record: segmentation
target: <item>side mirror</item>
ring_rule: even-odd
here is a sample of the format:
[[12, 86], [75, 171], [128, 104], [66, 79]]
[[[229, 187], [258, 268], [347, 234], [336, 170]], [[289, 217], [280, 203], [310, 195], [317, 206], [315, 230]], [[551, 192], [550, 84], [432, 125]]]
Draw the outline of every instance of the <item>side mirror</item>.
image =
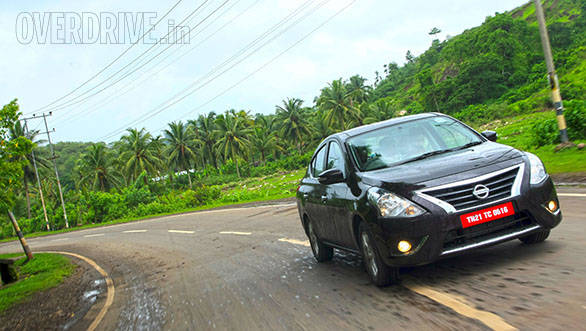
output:
[[318, 175], [318, 181], [322, 184], [332, 184], [342, 182], [344, 181], [344, 175], [342, 171], [338, 169], [330, 169], [323, 172]]
[[495, 142], [496, 142], [497, 138], [497, 133], [494, 131], [487, 130], [487, 131], [482, 132], [482, 135], [490, 141]]

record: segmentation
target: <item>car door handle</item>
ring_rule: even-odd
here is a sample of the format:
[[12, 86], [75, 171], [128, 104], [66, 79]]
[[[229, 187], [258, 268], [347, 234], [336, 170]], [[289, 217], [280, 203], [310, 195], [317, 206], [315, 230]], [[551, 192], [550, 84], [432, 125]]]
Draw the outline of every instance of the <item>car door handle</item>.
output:
[[321, 199], [324, 204], [328, 199], [327, 200], [327, 195], [323, 195], [322, 194]]

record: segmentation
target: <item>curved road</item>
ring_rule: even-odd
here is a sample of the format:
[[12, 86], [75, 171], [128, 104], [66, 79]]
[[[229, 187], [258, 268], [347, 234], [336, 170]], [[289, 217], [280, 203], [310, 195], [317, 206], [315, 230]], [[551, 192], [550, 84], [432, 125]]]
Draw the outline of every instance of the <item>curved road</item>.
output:
[[[33, 251], [48, 250], [74, 252], [90, 257], [110, 274], [116, 287], [116, 298], [98, 329], [171, 329], [176, 330], [209, 329], [396, 329], [483, 329], [507, 327], [522, 329], [573, 329], [586, 325], [586, 259], [584, 239], [586, 232], [586, 191], [559, 189], [564, 220], [545, 243], [531, 246], [515, 241], [430, 265], [403, 270], [403, 284], [380, 289], [370, 284], [359, 257], [337, 252], [332, 262], [318, 265], [313, 258], [300, 225], [295, 205], [290, 203], [277, 205], [198, 212], [31, 239], [29, 243]], [[0, 245], [0, 253], [19, 251], [20, 247], [15, 242]], [[102, 293], [96, 305], [103, 305], [106, 294]]]

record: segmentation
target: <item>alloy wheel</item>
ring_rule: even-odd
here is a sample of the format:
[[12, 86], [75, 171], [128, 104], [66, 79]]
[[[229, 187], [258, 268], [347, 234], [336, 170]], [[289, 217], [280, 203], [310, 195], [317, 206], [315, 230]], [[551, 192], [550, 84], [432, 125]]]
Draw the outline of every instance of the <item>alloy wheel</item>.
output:
[[372, 246], [370, 242], [370, 238], [366, 232], [362, 232], [361, 239], [362, 239], [362, 243], [364, 258], [365, 261], [367, 266], [371, 272], [374, 277], [376, 277], [378, 273], [378, 268], [377, 263], [375, 257], [375, 253]]

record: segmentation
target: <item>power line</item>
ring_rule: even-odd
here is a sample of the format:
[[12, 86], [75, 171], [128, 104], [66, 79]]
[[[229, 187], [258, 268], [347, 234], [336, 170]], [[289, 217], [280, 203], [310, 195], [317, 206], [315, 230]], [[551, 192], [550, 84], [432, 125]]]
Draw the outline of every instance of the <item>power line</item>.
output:
[[327, 0], [318, 5], [303, 16], [282, 30], [248, 54], [226, 69], [204, 82], [188, 93], [179, 98], [179, 96], [222, 69], [226, 65], [248, 51], [255, 46], [265, 38], [269, 36], [283, 25], [305, 9], [311, 0], [308, 0], [288, 15], [250, 43], [245, 46], [229, 58], [206, 74], [193, 82], [188, 86], [151, 110], [147, 112], [148, 116], [139, 118], [100, 138], [103, 139], [111, 137], [124, 130], [131, 125], [141, 122], [154, 116], [173, 105], [181, 101], [187, 97], [208, 84], [254, 54], [302, 20], [331, 0]]
[[[163, 71], [183, 57], [199, 47], [205, 42], [210, 39], [227, 26], [240, 17], [257, 4], [261, 0], [256, 0], [243, 11], [235, 15], [201, 41], [196, 44], [188, 50], [163, 66], [158, 66], [181, 49], [185, 44], [181, 44], [181, 47], [175, 49], [160, 60], [150, 68], [142, 72], [140, 76], [129, 85], [125, 86], [124, 90], [121, 93], [118, 89], [112, 93], [91, 106], [80, 110], [75, 113], [69, 118], [64, 118], [57, 123], [59, 125], [66, 123], [72, 122], [82, 117], [91, 114], [120, 97], [125, 95], [132, 90], [133, 90]], [[190, 42], [198, 35], [204, 31], [215, 22], [211, 21], [204, 28], [194, 35], [190, 34]], [[218, 15], [220, 17], [224, 15], [234, 7], [241, 0], [237, 0], [222, 13]], [[157, 67], [159, 67], [159, 69], [149, 75], [146, 74]]]
[[106, 66], [87, 80], [77, 87], [65, 95], [44, 106], [30, 112], [25, 115], [40, 111], [49, 107], [67, 97], [74, 93], [91, 81], [105, 71], [123, 56], [139, 42], [159, 24], [165, 17], [179, 5], [183, 0], [178, 0], [154, 25], [139, 38], [136, 42], [132, 44]]
[[[209, 0], [205, 0], [202, 4], [195, 9], [174, 28], [173, 30], [168, 32], [165, 36], [160, 38], [157, 42], [127, 64], [123, 67], [114, 73], [109, 76], [101, 82], [77, 96], [59, 105], [54, 106], [46, 110], [54, 112], [66, 108], [84, 101], [93, 96], [103, 91], [129, 75], [127, 75], [122, 78], [118, 80], [114, 83], [109, 85], [95, 93], [78, 101], [72, 102], [75, 100], [80, 98], [95, 89], [102, 85], [127, 68], [154, 48], [159, 45], [161, 41], [167, 38], [171, 33], [176, 31], [178, 26], [181, 26], [187, 20], [201, 9]], [[226, 4], [230, 0], [226, 0], [220, 7]], [[173, 45], [172, 42], [169, 47]]]
[[[352, 5], [356, 0], [352, 0], [350, 3], [339, 10], [315, 28], [284, 50], [252, 72], [244, 77], [215, 96], [199, 106], [194, 108], [189, 111], [184, 113], [177, 118], [183, 118], [196, 111], [206, 106], [235, 87], [242, 83], [269, 65], [290, 50], [302, 42], [312, 34], [340, 14], [346, 9]], [[164, 126], [156, 130], [157, 131], [161, 131], [164, 127]]]
[[[150, 62], [153, 58], [149, 59], [146, 63], [144, 62], [147, 58], [141, 60], [124, 73], [122, 77], [118, 79], [104, 88], [78, 101], [73, 101], [77, 98], [79, 98], [108, 81], [108, 80], [133, 64], [144, 55], [158, 46], [163, 44], [160, 42], [172, 33], [177, 31], [177, 29], [185, 22], [182, 22], [178, 25], [164, 37], [160, 38], [156, 43], [125, 66], [99, 83], [88, 90], [61, 105], [55, 106], [61, 109], [55, 108], [53, 109], [58, 110], [68, 108], [74, 105], [82, 103], [112, 86], [118, 83], [118, 82], [132, 74]], [[196, 9], [196, 11], [207, 7], [207, 0], [203, 4]], [[72, 110], [65, 110], [59, 114], [66, 114]], [[163, 52], [176, 44], [171, 43]], [[188, 16], [189, 21], [189, 25], [195, 16], [190, 17]], [[201, 22], [194, 27], [189, 30], [191, 30], [198, 26]], [[154, 58], [158, 57], [159, 53]]]

